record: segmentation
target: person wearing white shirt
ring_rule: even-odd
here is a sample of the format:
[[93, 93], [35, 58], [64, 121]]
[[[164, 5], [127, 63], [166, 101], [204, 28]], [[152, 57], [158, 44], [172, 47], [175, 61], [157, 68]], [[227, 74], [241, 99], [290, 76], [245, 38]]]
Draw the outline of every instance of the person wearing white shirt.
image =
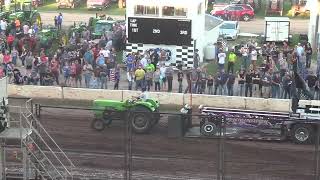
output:
[[256, 68], [257, 56], [257, 52], [255, 48], [253, 48], [250, 55], [251, 55], [251, 62], [253, 66], [254, 71]]
[[218, 59], [218, 64], [220, 72], [224, 69], [225, 59], [226, 59], [226, 55], [223, 51], [222, 49], [219, 50]]
[[144, 56], [140, 61], [141, 64], [143, 69], [146, 68], [147, 64], [148, 66], [148, 61], [146, 57]]
[[132, 71], [128, 71], [127, 74], [128, 86], [128, 90], [132, 90], [132, 85], [134, 81], [134, 79]]
[[304, 49], [301, 45], [299, 42], [296, 49], [298, 57], [301, 57], [302, 55], [303, 52], [304, 54]]
[[23, 28], [24, 35], [27, 35], [29, 31], [29, 27], [26, 23], [25, 25], [24, 23]]
[[99, 54], [103, 54], [104, 58], [108, 58], [109, 56], [110, 51], [103, 48], [101, 48], [101, 51], [100, 49]]
[[7, 23], [3, 18], [0, 22], [0, 25], [1, 31], [6, 31], [7, 27]]

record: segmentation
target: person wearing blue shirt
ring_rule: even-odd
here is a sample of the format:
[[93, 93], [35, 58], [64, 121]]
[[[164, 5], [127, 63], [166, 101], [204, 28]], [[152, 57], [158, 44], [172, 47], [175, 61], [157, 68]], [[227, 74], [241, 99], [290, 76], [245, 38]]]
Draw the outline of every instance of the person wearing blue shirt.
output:
[[93, 61], [94, 58], [92, 53], [90, 49], [89, 50], [85, 52], [84, 57], [84, 59], [87, 63], [92, 65]]
[[132, 53], [128, 54], [127, 59], [126, 57], [127, 71], [132, 71], [133, 69], [133, 65], [134, 57], [130, 54]]

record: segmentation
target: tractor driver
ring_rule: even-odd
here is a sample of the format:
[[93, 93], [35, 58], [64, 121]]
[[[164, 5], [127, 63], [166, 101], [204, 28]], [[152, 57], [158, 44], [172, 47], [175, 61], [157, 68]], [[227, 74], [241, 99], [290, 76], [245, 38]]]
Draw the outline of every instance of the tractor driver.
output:
[[148, 99], [149, 99], [149, 95], [148, 92], [147, 92], [145, 87], [143, 87], [142, 90], [141, 94], [138, 96], [133, 96], [134, 99], [145, 101]]

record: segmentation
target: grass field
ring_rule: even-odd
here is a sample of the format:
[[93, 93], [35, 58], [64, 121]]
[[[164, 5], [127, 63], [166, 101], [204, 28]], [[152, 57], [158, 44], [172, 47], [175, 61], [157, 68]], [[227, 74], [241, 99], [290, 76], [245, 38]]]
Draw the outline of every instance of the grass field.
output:
[[116, 3], [112, 3], [111, 6], [105, 9], [98, 11], [100, 10], [88, 10], [86, 7], [86, 3], [81, 3], [80, 7], [79, 7], [72, 9], [59, 9], [58, 10], [56, 1], [51, 1], [53, 0], [46, 2], [46, 4], [42, 6], [37, 8], [39, 12], [49, 12], [53, 11], [56, 12], [58, 11], [64, 13], [86, 13], [91, 14], [100, 13], [104, 13], [110, 15], [117, 15], [124, 16], [125, 14], [125, 9], [119, 9], [117, 4]]

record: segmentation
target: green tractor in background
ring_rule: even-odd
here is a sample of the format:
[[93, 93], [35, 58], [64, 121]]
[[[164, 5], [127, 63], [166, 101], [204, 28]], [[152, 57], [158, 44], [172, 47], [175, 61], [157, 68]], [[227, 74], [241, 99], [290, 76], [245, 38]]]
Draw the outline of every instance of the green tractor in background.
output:
[[[92, 122], [92, 128], [97, 129], [95, 130], [101, 131], [107, 126], [111, 124], [113, 120], [123, 120], [128, 119], [129, 123], [132, 128], [133, 132], [140, 134], [147, 133], [157, 124], [160, 118], [159, 109], [159, 102], [153, 99], [149, 99], [143, 100], [139, 98], [134, 98], [125, 101], [105, 100], [94, 100], [93, 105], [95, 116], [94, 120]], [[128, 116], [127, 112], [131, 112], [128, 114], [131, 116]]]
[[107, 18], [105, 14], [96, 14], [96, 18], [92, 17], [89, 19], [89, 24], [88, 24], [90, 32], [91, 32], [92, 39], [97, 39], [101, 38], [102, 34], [106, 33], [107, 32], [111, 32], [113, 31], [113, 27], [116, 22], [115, 20], [114, 20], [110, 17]]
[[33, 10], [32, 5], [32, 1], [30, 0], [18, 0], [16, 1], [15, 2], [15, 7], [14, 12], [11, 13], [8, 17], [9, 22], [14, 21], [17, 19], [19, 19], [22, 26], [23, 26], [24, 23], [29, 23], [29, 25], [33, 25], [36, 23], [40, 29], [42, 25], [40, 13], [36, 10]]
[[46, 50], [46, 54], [50, 54], [56, 52], [57, 49], [62, 45], [66, 45], [66, 35], [63, 31], [59, 31], [56, 27], [49, 26], [44, 28], [37, 34], [37, 39], [39, 44], [39, 48], [43, 48]]

